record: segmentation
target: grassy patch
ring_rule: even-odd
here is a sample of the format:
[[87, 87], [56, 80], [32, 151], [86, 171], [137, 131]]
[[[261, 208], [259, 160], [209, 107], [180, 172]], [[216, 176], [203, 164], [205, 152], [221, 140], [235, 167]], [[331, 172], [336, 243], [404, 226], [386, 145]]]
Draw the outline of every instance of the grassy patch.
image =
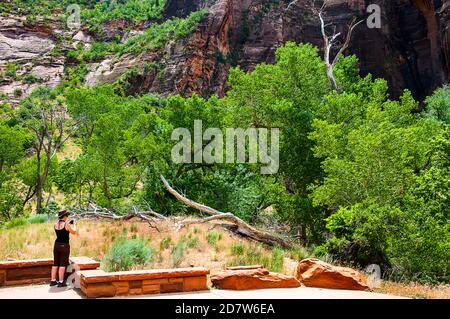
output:
[[29, 223], [26, 218], [20, 217], [18, 218], [14, 218], [5, 223], [3, 227], [6, 229], [11, 229], [13, 228], [25, 226], [29, 224]]
[[181, 241], [175, 245], [172, 250], [172, 266], [176, 268], [176, 267], [180, 267], [179, 266], [183, 260], [185, 253], [185, 252], [187, 245], [185, 241]]
[[34, 215], [26, 219], [26, 221], [30, 224], [37, 224], [44, 223], [48, 221], [48, 215], [44, 214], [36, 214], [38, 215]]
[[106, 271], [110, 272], [117, 271], [125, 271], [130, 270], [134, 267], [148, 265], [152, 260], [154, 252], [145, 239], [141, 238], [127, 239], [123, 237], [116, 240], [103, 259], [101, 263], [101, 268]]
[[182, 236], [177, 244], [173, 246], [172, 251], [172, 263], [173, 267], [179, 267], [185, 256], [187, 248], [197, 248], [199, 244], [199, 237], [196, 236], [191, 233], [188, 234], [183, 236]]
[[166, 237], [162, 239], [160, 243], [160, 251], [162, 251], [169, 248], [172, 244], [172, 238], [170, 237]]
[[291, 249], [286, 252], [288, 257], [292, 259], [300, 261], [307, 258], [311, 257], [311, 253], [306, 249], [303, 247], [296, 247]]
[[279, 248], [274, 248], [268, 251], [264, 249], [262, 245], [256, 244], [251, 244], [249, 247], [239, 243], [231, 245], [231, 255], [233, 256], [232, 260], [228, 262], [228, 266], [262, 265], [269, 270], [275, 272], [284, 272], [284, 260], [286, 253], [285, 251]]
[[222, 239], [223, 235], [221, 232], [217, 232], [213, 231], [214, 232], [210, 232], [207, 236], [207, 240], [210, 245], [216, 245], [218, 241], [220, 241]]
[[245, 246], [241, 243], [236, 243], [231, 246], [231, 254], [235, 256], [239, 256], [243, 254], [245, 250]]

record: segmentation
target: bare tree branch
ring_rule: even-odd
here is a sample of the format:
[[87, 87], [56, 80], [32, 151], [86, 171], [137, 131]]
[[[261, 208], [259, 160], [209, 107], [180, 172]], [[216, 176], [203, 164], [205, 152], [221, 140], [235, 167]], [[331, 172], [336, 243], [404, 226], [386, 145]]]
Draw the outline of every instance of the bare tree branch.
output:
[[341, 57], [348, 48], [352, 37], [352, 35], [357, 26], [361, 24], [365, 20], [358, 21], [358, 23], [354, 17], [348, 28], [344, 43], [342, 44], [334, 58], [335, 59], [331, 59], [331, 55], [333, 50], [336, 46], [336, 42], [337, 38], [341, 36], [341, 33], [338, 33], [334, 30], [332, 35], [327, 35], [326, 29], [330, 24], [325, 24], [325, 10], [328, 4], [328, 0], [324, 0], [322, 5], [320, 9], [315, 8], [315, 1], [312, 1], [311, 7], [313, 12], [318, 16], [320, 23], [321, 34], [322, 34], [324, 45], [324, 60], [326, 65], [327, 71], [327, 76], [330, 83], [332, 87], [335, 91], [339, 93], [341, 89], [338, 85], [334, 75], [334, 68]]
[[[236, 227], [232, 229], [235, 233], [246, 236], [260, 242], [273, 246], [280, 246], [284, 248], [288, 248], [292, 246], [289, 242], [279, 237], [262, 230], [260, 230], [248, 224], [238, 217], [231, 213], [224, 213], [202, 204], [197, 203], [187, 198], [179, 193], [174, 189], [170, 185], [164, 177], [160, 176], [163, 183], [168, 192], [172, 194], [175, 198], [190, 207], [211, 215], [210, 217], [204, 219], [193, 221], [182, 222], [178, 224], [178, 228], [184, 227], [184, 226], [197, 223], [203, 223], [215, 220], [226, 220], [232, 223]], [[232, 228], [226, 227], [230, 229]]]
[[166, 220], [167, 218], [162, 215], [157, 213], [150, 209], [144, 212], [139, 211], [136, 207], [133, 207], [133, 211], [126, 215], [118, 215], [105, 208], [98, 206], [91, 202], [88, 207], [84, 209], [83, 208], [74, 210], [77, 219], [106, 219], [116, 221], [128, 221], [134, 218], [140, 219], [148, 223], [150, 227], [156, 229], [159, 233], [160, 229], [156, 226], [155, 219], [160, 220]]

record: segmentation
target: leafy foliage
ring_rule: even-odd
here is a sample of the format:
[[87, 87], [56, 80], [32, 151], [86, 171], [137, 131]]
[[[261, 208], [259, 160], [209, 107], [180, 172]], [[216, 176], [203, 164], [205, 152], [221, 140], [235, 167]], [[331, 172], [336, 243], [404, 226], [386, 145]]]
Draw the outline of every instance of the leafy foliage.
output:
[[130, 54], [138, 55], [151, 49], [161, 48], [170, 41], [176, 40], [185, 37], [194, 32], [197, 25], [206, 13], [206, 11], [203, 10], [192, 13], [184, 19], [175, 17], [160, 23], [154, 23], [144, 30], [142, 34], [137, 34], [129, 38], [126, 42], [121, 42], [119, 38], [109, 42], [96, 42], [87, 50], [81, 42], [76, 50], [69, 51], [66, 56], [70, 61], [87, 62], [99, 61], [109, 55], [115, 54], [119, 56], [126, 54]]
[[142, 238], [126, 239], [126, 235], [115, 240], [112, 246], [101, 262], [101, 268], [106, 271], [110, 272], [119, 271], [125, 271], [130, 270], [134, 267], [139, 266], [148, 265], [152, 260], [154, 252], [146, 240]]
[[[325, 174], [323, 182], [312, 187], [313, 204], [326, 206], [335, 212], [327, 220], [327, 227], [332, 235], [325, 244], [326, 250], [336, 258], [361, 265], [376, 263], [392, 267], [393, 275], [402, 275], [412, 279], [441, 280], [449, 270], [450, 254], [445, 249], [450, 239], [448, 231], [449, 226], [448, 191], [449, 172], [448, 126], [439, 119], [412, 113], [418, 106], [407, 91], [399, 101], [387, 100], [385, 81], [375, 81], [366, 87], [364, 96], [357, 91], [330, 96], [322, 111], [322, 118], [314, 120], [315, 131], [309, 136], [318, 143], [314, 149], [316, 157], [323, 158], [322, 164]], [[347, 105], [353, 105], [353, 117], [348, 117]]]

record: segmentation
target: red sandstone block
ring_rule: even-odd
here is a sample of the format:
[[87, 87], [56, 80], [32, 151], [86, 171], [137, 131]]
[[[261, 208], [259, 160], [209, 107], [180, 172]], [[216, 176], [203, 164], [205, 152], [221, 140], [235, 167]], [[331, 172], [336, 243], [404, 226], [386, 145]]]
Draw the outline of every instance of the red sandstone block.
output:
[[162, 284], [169, 283], [169, 279], [167, 278], [160, 278], [162, 279], [157, 279], [143, 280], [143, 285], [158, 285]]
[[5, 285], [6, 279], [6, 271], [4, 270], [0, 270], [0, 287]]
[[120, 281], [119, 276], [114, 273], [107, 273], [102, 270], [84, 270], [79, 272], [81, 280], [87, 283], [96, 283], [109, 282], [113, 282]]
[[142, 293], [145, 294], [156, 294], [160, 293], [160, 285], [156, 284], [157, 285], [143, 285], [142, 288]]
[[53, 259], [47, 259], [49, 258], [45, 259], [40, 259], [26, 260], [8, 261], [4, 261], [0, 262], [0, 269], [22, 268], [41, 266], [52, 266], [53, 264]]
[[100, 267], [100, 262], [94, 260], [88, 257], [82, 256], [80, 257], [71, 257], [70, 260], [71, 263], [76, 264], [78, 265], [80, 270], [92, 270], [96, 269]]
[[31, 279], [44, 278], [50, 280], [51, 274], [51, 265], [46, 265], [44, 266], [34, 266], [18, 268], [11, 268], [6, 270], [6, 281], [15, 281], [20, 280]]
[[47, 278], [39, 278], [27, 279], [17, 280], [5, 281], [5, 286], [17, 286], [28, 285], [37, 284], [46, 283], [50, 281], [50, 276]]
[[85, 293], [88, 298], [108, 297], [112, 297], [116, 295], [116, 287], [111, 283], [96, 283], [94, 284], [88, 284], [86, 287], [85, 285], [84, 292], [82, 288], [82, 291]]
[[242, 266], [226, 267], [226, 270], [255, 270], [264, 268], [264, 266], [262, 265], [252, 265], [248, 266]]
[[129, 281], [144, 280], [161, 279], [174, 278], [187, 277], [206, 276], [210, 272], [205, 268], [200, 267], [198, 268], [190, 268], [168, 269], [156, 269], [148, 270], [128, 271], [108, 273], [104, 272], [100, 270], [96, 270], [80, 271], [81, 277], [88, 283], [110, 282], [117, 281]]
[[160, 287], [160, 292], [163, 293], [170, 293], [179, 292], [183, 292], [183, 283], [176, 283], [174, 284], [161, 284]]
[[129, 290], [129, 294], [132, 295], [142, 295], [143, 293], [143, 289], [141, 288], [130, 288]]
[[142, 289], [143, 283], [142, 281], [130, 281], [128, 282], [129, 284], [130, 290], [133, 289]]
[[127, 282], [113, 282], [112, 284], [115, 286], [116, 290], [116, 295], [120, 295], [120, 296], [124, 295], [128, 295], [129, 293], [129, 283]]
[[183, 283], [183, 277], [179, 277], [181, 278], [169, 278], [168, 282], [171, 283]]
[[208, 269], [201, 267], [196, 268], [189, 268], [167, 269], [159, 269], [145, 270], [131, 271], [111, 273], [111, 274], [118, 275], [120, 280], [145, 280], [167, 278], [172, 278], [189, 277], [200, 276], [210, 274]]
[[205, 276], [200, 276], [198, 277], [188, 277], [184, 278], [184, 286], [183, 290], [186, 291], [195, 291], [208, 290], [207, 283], [207, 277]]

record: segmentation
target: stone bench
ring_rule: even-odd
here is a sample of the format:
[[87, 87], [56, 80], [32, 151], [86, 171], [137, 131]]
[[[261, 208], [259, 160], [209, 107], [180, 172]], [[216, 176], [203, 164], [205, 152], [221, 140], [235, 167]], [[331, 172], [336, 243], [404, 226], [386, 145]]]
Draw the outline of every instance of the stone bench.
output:
[[197, 268], [161, 269], [132, 271], [114, 272], [108, 273], [101, 270], [79, 271], [80, 279], [81, 291], [89, 298], [108, 297], [130, 295], [155, 294], [163, 293], [184, 292], [208, 290], [207, 281], [207, 276], [210, 272], [205, 268], [201, 267]]
[[[24, 260], [6, 261], [0, 262], [0, 287], [5, 286], [10, 286], [32, 284], [49, 282], [51, 279], [51, 270], [53, 263], [53, 259], [34, 259], [32, 260]], [[100, 263], [88, 257], [70, 257], [70, 264], [76, 264], [80, 270], [96, 269], [100, 267]]]

